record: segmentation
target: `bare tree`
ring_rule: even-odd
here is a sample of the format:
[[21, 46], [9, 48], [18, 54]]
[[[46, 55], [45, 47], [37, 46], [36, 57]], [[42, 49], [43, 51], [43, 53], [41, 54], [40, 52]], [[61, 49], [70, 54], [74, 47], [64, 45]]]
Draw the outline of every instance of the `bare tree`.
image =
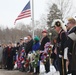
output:
[[69, 17], [71, 16], [72, 17], [76, 12], [76, 10], [72, 10], [76, 7], [73, 6], [73, 0], [55, 0], [55, 2], [57, 5], [60, 11], [61, 11], [62, 17], [61, 19], [64, 20]]
[[[48, 2], [48, 6], [49, 10], [53, 3], [55, 3], [57, 5], [59, 10], [60, 10], [61, 14], [62, 14], [61, 19], [64, 20], [70, 17], [73, 17], [75, 15], [76, 11], [75, 8], [76, 10], [76, 8], [73, 3], [73, 0], [50, 0], [52, 1], [49, 0]], [[52, 3], [51, 4], [51, 2], [52, 2]]]
[[[21, 40], [20, 39], [20, 38], [24, 38], [25, 37], [29, 34], [33, 35], [32, 34], [32, 27], [29, 23], [29, 25], [25, 25], [24, 23], [21, 23], [17, 25], [16, 26], [15, 28], [11, 28], [11, 29], [7, 27], [8, 28], [4, 28], [6, 29], [0, 27], [0, 43], [7, 43], [11, 41], [11, 42], [15, 43]], [[40, 22], [38, 21], [36, 21], [35, 24], [36, 24], [35, 31], [35, 35], [39, 35], [37, 36], [41, 37], [42, 28], [41, 30], [40, 26]]]

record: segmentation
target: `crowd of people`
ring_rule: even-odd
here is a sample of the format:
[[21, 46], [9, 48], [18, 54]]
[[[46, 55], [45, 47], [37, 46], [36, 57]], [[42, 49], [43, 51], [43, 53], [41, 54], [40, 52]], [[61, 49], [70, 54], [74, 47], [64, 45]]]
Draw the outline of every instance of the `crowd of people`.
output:
[[28, 72], [29, 74], [33, 74], [38, 75], [40, 72], [40, 63], [41, 61], [44, 65], [45, 71], [46, 73], [50, 72], [50, 61], [51, 63], [50, 59], [52, 60], [52, 64], [55, 68], [60, 74], [61, 75], [66, 75], [71, 73], [72, 75], [76, 75], [76, 20], [73, 18], [69, 18], [67, 23], [65, 26], [62, 21], [58, 19], [53, 22], [51, 26], [58, 34], [58, 36], [54, 38], [53, 39], [53, 43], [51, 43], [50, 39], [48, 37], [48, 32], [45, 30], [42, 31], [42, 38], [40, 42], [40, 38], [37, 36], [34, 37], [34, 40], [31, 35], [27, 35], [26, 37], [22, 38], [20, 38], [20, 42], [17, 42], [17, 44], [12, 44], [14, 43], [8, 42], [10, 43], [6, 45], [4, 44], [0, 45], [0, 68], [3, 68], [9, 70], [13, 70], [16, 66], [16, 70], [17, 69], [20, 71], [24, 72]]

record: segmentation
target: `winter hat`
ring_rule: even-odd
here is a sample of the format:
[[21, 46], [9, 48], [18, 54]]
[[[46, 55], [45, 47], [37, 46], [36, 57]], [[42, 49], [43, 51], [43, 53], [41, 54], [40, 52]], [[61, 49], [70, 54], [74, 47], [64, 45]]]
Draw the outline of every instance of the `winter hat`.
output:
[[39, 41], [40, 40], [38, 36], [35, 36], [34, 40]]
[[27, 40], [29, 38], [25, 37], [24, 36], [24, 40]]
[[47, 30], [43, 30], [42, 33], [47, 33]]
[[62, 29], [66, 32], [67, 32], [66, 26], [64, 24], [60, 19], [57, 19], [53, 21], [52, 26], [53, 28], [55, 26], [60, 27], [60, 25]]
[[23, 38], [20, 38], [20, 40], [23, 40]]

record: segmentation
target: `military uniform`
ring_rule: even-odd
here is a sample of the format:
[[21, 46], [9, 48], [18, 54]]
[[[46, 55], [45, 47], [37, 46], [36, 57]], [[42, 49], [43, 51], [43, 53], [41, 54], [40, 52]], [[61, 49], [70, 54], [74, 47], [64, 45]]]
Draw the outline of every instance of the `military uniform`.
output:
[[66, 75], [66, 60], [63, 59], [64, 53], [64, 46], [67, 39], [66, 34], [62, 29], [58, 35], [57, 42], [57, 54], [58, 66], [60, 73], [60, 75]]
[[65, 44], [67, 39], [66, 34], [67, 30], [65, 26], [61, 20], [59, 19], [57, 19], [53, 21], [52, 26], [52, 28], [53, 26], [55, 30], [58, 34], [57, 41], [57, 57], [58, 67], [60, 74], [61, 75], [66, 75], [66, 60], [62, 57], [64, 57], [64, 52]]

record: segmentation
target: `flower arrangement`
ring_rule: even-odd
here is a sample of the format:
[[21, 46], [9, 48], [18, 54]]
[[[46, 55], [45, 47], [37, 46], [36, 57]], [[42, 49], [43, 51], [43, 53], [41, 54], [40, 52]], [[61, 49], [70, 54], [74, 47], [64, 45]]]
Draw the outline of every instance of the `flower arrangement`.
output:
[[45, 48], [43, 52], [42, 53], [41, 57], [41, 61], [45, 64], [50, 58], [52, 51], [52, 47], [50, 42], [48, 42], [46, 43], [44, 48]]
[[20, 69], [25, 60], [25, 52], [24, 47], [23, 47], [20, 53], [20, 57], [17, 53], [16, 63], [17, 62], [18, 69]]
[[49, 44], [48, 51], [49, 56], [51, 56], [52, 52], [52, 46], [50, 45]]
[[43, 53], [41, 56], [41, 60], [43, 63], [44, 65], [47, 61], [48, 59], [49, 61], [49, 55], [47, 53]]
[[36, 66], [40, 65], [40, 60], [39, 62], [40, 55], [40, 51], [38, 50], [36, 51], [34, 51], [33, 54], [33, 61], [31, 63], [33, 67], [38, 67]]

